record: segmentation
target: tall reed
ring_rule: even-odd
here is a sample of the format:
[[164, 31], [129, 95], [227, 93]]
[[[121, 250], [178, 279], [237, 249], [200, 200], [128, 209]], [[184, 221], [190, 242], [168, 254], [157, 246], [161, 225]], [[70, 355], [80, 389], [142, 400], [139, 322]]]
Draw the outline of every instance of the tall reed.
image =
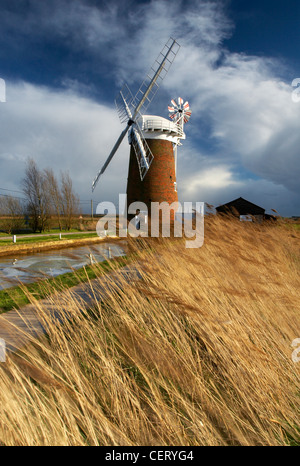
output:
[[[90, 280], [88, 289], [93, 301], [91, 309], [85, 309], [79, 296], [69, 289], [62, 294], [49, 292], [52, 312], [40, 301], [33, 302], [47, 332], [42, 338], [34, 340], [18, 354], [10, 355], [0, 368], [0, 442], [4, 445], [274, 445], [300, 444], [300, 364], [292, 360], [292, 341], [300, 335], [299, 273], [300, 269], [299, 232], [287, 229], [284, 225], [257, 225], [213, 216], [206, 219], [204, 246], [198, 249], [186, 249], [184, 240], [145, 240], [144, 245], [133, 241], [130, 248], [138, 248], [139, 253], [134, 265], [140, 276], [129, 281], [116, 269], [112, 279], [106, 276], [106, 296], [103, 300], [103, 279]], [[119, 287], [114, 285], [117, 276]]]

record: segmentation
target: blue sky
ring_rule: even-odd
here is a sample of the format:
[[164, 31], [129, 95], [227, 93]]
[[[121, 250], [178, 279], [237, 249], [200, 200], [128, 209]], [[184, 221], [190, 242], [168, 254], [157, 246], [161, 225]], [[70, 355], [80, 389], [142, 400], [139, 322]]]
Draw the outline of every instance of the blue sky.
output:
[[167, 106], [172, 98], [180, 96], [189, 101], [193, 114], [185, 129], [187, 137], [178, 151], [178, 192], [180, 201], [203, 201], [216, 206], [241, 196], [265, 208], [269, 213], [272, 208], [283, 216], [300, 215], [300, 130], [300, 99], [293, 99], [292, 81], [300, 76], [300, 3], [295, 0], [251, 0], [198, 1], [164, 0], [141, 1], [51, 0], [0, 0], [1, 25], [0, 34], [0, 76], [6, 82], [6, 102], [0, 103], [0, 193], [19, 190], [27, 158], [32, 156], [41, 168], [52, 167], [58, 177], [61, 170], [69, 170], [83, 209], [89, 209], [91, 198], [95, 205], [101, 201], [118, 201], [118, 194], [126, 191], [129, 150], [127, 138], [123, 142], [92, 195], [91, 184], [123, 128], [114, 107], [114, 97], [126, 81], [134, 95], [154, 60], [171, 35], [182, 45], [178, 55], [147, 112], [168, 118]]

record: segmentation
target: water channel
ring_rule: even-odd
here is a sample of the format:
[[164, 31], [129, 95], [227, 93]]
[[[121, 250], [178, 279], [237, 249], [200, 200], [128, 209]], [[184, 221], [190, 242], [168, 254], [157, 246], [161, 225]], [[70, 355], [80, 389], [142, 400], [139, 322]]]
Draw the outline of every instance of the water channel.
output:
[[44, 279], [54, 277], [77, 269], [96, 262], [102, 262], [108, 259], [125, 255], [126, 243], [122, 242], [117, 244], [113, 243], [107, 243], [99, 245], [89, 245], [71, 248], [33, 253], [29, 255], [18, 255], [6, 257], [0, 257], [0, 289], [3, 289], [28, 283], [34, 282], [40, 279]]

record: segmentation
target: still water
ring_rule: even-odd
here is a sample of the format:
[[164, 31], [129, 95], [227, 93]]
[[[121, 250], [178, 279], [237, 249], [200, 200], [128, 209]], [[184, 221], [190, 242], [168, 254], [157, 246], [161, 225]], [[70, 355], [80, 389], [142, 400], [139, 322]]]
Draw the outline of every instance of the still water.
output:
[[111, 243], [106, 243], [101, 245], [83, 246], [52, 251], [38, 252], [31, 255], [24, 255], [5, 257], [0, 257], [0, 289], [3, 289], [18, 285], [33, 282], [42, 279], [50, 278], [82, 267], [92, 263], [105, 261], [109, 258], [119, 257], [125, 254], [126, 242], [117, 244]]

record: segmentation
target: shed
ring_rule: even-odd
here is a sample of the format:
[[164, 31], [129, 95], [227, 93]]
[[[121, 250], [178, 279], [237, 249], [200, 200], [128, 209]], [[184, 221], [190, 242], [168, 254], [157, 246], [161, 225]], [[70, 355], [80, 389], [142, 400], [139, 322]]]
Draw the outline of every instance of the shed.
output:
[[240, 218], [240, 220], [250, 220], [254, 219], [259, 222], [263, 221], [265, 218], [265, 209], [241, 197], [236, 199], [220, 206], [216, 208], [217, 213], [221, 213], [230, 214]]

